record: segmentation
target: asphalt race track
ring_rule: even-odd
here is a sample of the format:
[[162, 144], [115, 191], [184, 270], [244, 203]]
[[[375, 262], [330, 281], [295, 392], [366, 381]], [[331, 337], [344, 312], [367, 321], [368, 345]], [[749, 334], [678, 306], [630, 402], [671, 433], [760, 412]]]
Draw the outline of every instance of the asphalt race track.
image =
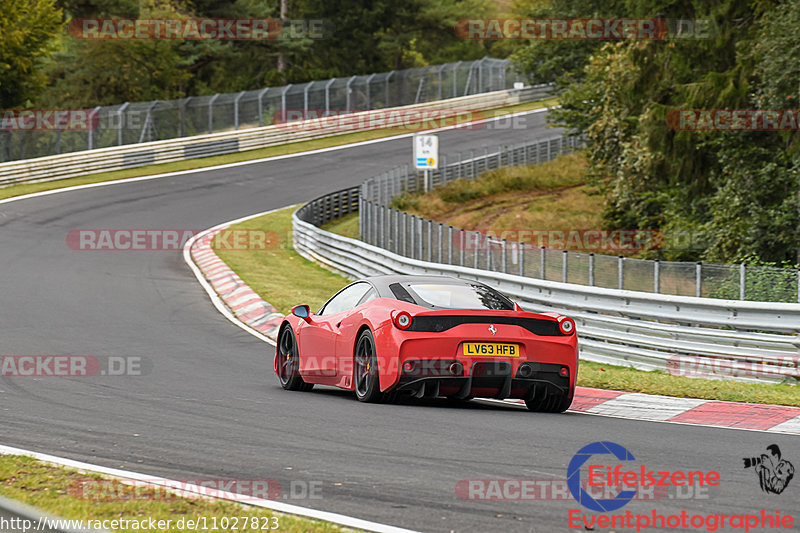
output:
[[[3, 279], [0, 312], [0, 353], [4, 355], [76, 355], [142, 357], [148, 370], [147, 375], [60, 378], [0, 377], [0, 443], [98, 464], [177, 479], [276, 479], [288, 494], [291, 482], [321, 483], [321, 498], [293, 498], [286, 502], [422, 531], [566, 531], [569, 509], [582, 509], [575, 501], [466, 501], [456, 497], [456, 483], [470, 479], [565, 479], [568, 461], [582, 446], [607, 439], [625, 446], [650, 470], [719, 470], [723, 482], [703, 497], [683, 500], [673, 494], [656, 502], [632, 502], [621, 511], [644, 512], [758, 513], [762, 509], [797, 511], [800, 500], [800, 479], [779, 495], [761, 493], [755, 473], [742, 468], [742, 457], [759, 456], [768, 444], [779, 443], [785, 458], [800, 466], [800, 440], [788, 436], [572, 414], [533, 414], [512, 407], [475, 403], [456, 408], [437, 402], [365, 406], [346, 393], [330, 389], [304, 393], [283, 392], [271, 369], [273, 349], [229, 322], [217, 312], [178, 251], [81, 251], [68, 248], [65, 235], [72, 229], [203, 229], [239, 217], [308, 200], [326, 192], [360, 183], [364, 179], [411, 160], [411, 139], [406, 138], [317, 154], [145, 181], [91, 188], [0, 204], [0, 269]], [[440, 133], [441, 154], [449, 153], [552, 136], [540, 113], [527, 116], [527, 130], [487, 129]]]

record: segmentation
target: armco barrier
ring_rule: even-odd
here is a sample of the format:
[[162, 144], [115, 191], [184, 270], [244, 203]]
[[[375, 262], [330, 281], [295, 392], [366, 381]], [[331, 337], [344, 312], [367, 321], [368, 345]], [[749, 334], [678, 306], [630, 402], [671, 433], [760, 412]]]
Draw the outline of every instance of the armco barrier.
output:
[[708, 375], [760, 382], [800, 381], [800, 358], [800, 304], [741, 301], [664, 295], [570, 284], [408, 258], [379, 247], [322, 230], [309, 221], [321, 222], [336, 218], [333, 207], [339, 205], [344, 194], [352, 200], [352, 190], [326, 195], [300, 208], [293, 216], [294, 247], [304, 257], [353, 278], [392, 273], [450, 275], [484, 282], [504, 292], [530, 310], [561, 312], [574, 318], [578, 324], [581, 357], [588, 360], [636, 367], [649, 370], [658, 369], [684, 375]]
[[[258, 128], [145, 143], [127, 145], [5, 163], [0, 164], [0, 186], [18, 183], [48, 181], [80, 176], [94, 173], [133, 168], [146, 165], [179, 161], [200, 157], [233, 153], [354, 132], [350, 129], [344, 131], [334, 122], [327, 125], [308, 129], [283, 127], [274, 125]], [[504, 90], [397, 108], [405, 110], [485, 110], [534, 101], [548, 96], [553, 87], [543, 85], [520, 89]], [[384, 116], [393, 109], [382, 109], [352, 114], [354, 119]], [[358, 131], [381, 128], [377, 126]]]

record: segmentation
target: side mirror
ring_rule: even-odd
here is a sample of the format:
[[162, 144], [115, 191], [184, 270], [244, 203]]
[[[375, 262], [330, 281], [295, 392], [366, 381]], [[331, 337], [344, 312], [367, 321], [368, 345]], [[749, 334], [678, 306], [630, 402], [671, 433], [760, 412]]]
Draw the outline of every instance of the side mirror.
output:
[[517, 302], [514, 302], [514, 307], [515, 311], [524, 311], [519, 305]]
[[291, 313], [295, 316], [303, 319], [308, 321], [311, 313], [308, 305], [302, 304], [304, 305], [299, 305], [295, 306], [291, 309]]

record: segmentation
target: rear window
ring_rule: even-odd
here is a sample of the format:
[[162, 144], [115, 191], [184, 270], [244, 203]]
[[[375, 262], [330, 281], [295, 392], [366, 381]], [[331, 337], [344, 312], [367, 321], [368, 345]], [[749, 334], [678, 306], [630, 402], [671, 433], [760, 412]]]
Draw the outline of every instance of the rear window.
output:
[[481, 284], [467, 284], [459, 283], [455, 284], [441, 283], [411, 283], [407, 286], [414, 294], [419, 304], [431, 308], [462, 309], [480, 309], [513, 310], [514, 306], [513, 302], [495, 290]]

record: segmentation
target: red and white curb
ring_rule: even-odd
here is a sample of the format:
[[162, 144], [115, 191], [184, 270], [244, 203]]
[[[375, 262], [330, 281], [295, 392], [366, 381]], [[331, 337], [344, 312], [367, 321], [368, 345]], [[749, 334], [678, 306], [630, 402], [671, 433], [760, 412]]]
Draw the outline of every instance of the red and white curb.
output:
[[261, 213], [226, 223], [200, 233], [185, 244], [184, 255], [188, 263], [196, 268], [202, 276], [201, 281], [205, 281], [235, 319], [268, 338], [274, 341], [277, 335], [277, 331], [284, 316], [269, 303], [260, 298], [233, 270], [216, 255], [211, 245], [216, 234], [239, 222], [265, 214]]
[[[711, 427], [800, 435], [800, 407], [682, 398], [581, 387], [577, 387], [570, 411], [593, 415], [651, 421], [697, 425]], [[217, 306], [229, 319], [265, 340], [274, 344], [278, 328], [283, 317], [274, 307], [264, 301], [233, 272], [211, 249], [210, 243], [216, 233], [234, 224], [272, 212], [268, 211], [226, 223], [201, 233], [187, 243], [184, 253], [186, 259], [211, 296], [224, 303], [223, 309], [216, 300]], [[515, 400], [496, 402], [517, 405], [525, 402]]]
[[[600, 416], [721, 428], [789, 434], [800, 434], [800, 407], [795, 407], [763, 404], [684, 398], [581, 387], [577, 387], [570, 412], [580, 413]], [[523, 405], [521, 399], [501, 402]]]

